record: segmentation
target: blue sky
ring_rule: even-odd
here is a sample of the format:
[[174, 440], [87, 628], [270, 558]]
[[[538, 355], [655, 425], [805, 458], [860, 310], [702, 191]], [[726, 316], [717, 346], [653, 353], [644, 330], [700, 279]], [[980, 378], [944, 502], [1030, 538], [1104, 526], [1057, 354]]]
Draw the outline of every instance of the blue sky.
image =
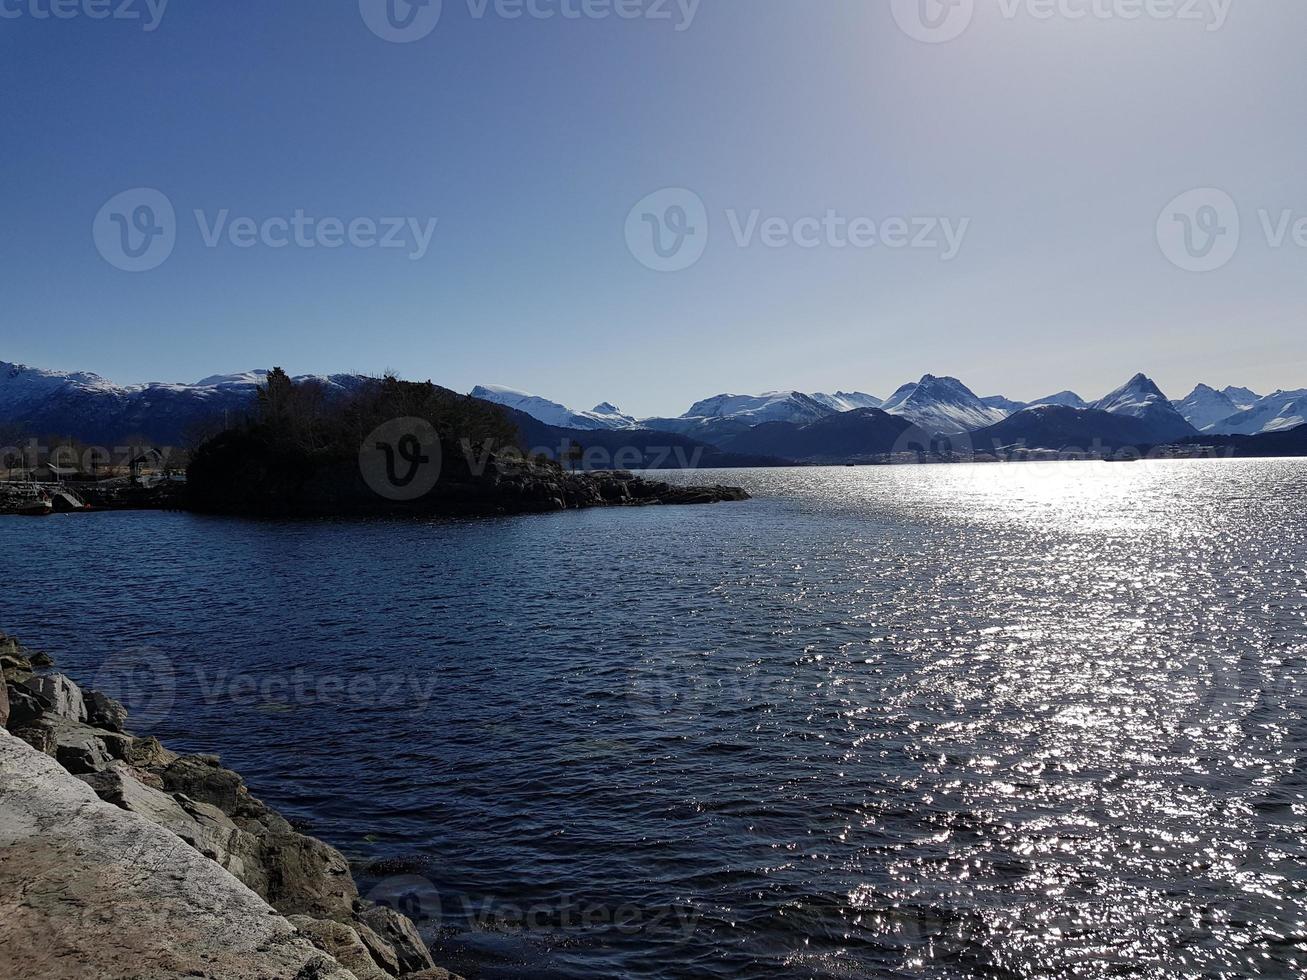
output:
[[[1030, 398], [1068, 387], [1094, 398], [1143, 369], [1177, 398], [1199, 381], [1269, 388], [1307, 386], [1303, 315], [1307, 286], [1307, 192], [1306, 70], [1307, 4], [1226, 0], [977, 0], [925, 10], [966, 28], [951, 41], [910, 37], [916, 0], [808, 3], [797, 0], [593, 0], [586, 17], [580, 0], [535, 0], [538, 17], [474, 0], [445, 0], [431, 33], [403, 44], [378, 37], [362, 15], [372, 0], [199, 3], [119, 0], [141, 19], [92, 18], [98, 0], [64, 0], [66, 17], [45, 16], [52, 0], [0, 0], [4, 184], [0, 196], [0, 359], [100, 373], [117, 381], [180, 380], [279, 364], [296, 373], [388, 370], [466, 390], [479, 382], [513, 385], [583, 407], [608, 399], [639, 415], [676, 413], [716, 391], [861, 389], [882, 395], [925, 372], [957, 375], [981, 393]], [[176, 211], [172, 251], [150, 271], [127, 272], [105, 257], [91, 229], [108, 201], [139, 187], [160, 192]], [[652, 271], [625, 234], [633, 206], [661, 188], [686, 189], [702, 204], [702, 255], [679, 272]], [[1207, 271], [1189, 271], [1158, 225], [1183, 229], [1168, 202], [1202, 187], [1192, 218], [1230, 239], [1230, 207], [1239, 225], [1238, 247]], [[352, 223], [359, 235], [336, 248], [273, 245], [298, 211], [331, 241]], [[672, 229], [665, 197], [633, 217], [635, 230]], [[943, 218], [965, 233], [948, 257], [925, 228]], [[378, 247], [388, 218], [401, 219], [400, 249]], [[922, 247], [892, 247], [900, 218]], [[853, 248], [846, 232], [852, 221], [878, 243]], [[415, 232], [437, 222], [425, 248]], [[109, 212], [134, 221], [132, 203]]]

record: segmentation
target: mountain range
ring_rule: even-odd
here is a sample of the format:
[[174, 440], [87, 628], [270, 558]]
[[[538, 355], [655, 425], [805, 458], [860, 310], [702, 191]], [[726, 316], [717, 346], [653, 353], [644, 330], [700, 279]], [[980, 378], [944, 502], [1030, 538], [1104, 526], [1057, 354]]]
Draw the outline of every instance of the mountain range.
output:
[[[158, 444], [180, 445], [186, 442], [194, 429], [244, 412], [267, 377], [266, 370], [208, 377], [192, 384], [159, 383], [121, 386], [88, 372], [62, 373], [0, 361], [0, 422], [36, 433], [75, 437], [87, 442], [110, 444], [139, 437]], [[306, 376], [298, 380], [316, 380], [328, 393], [355, 390], [365, 380], [359, 375], [342, 374], [329, 376]]]
[[[1051, 406], [1130, 417], [1145, 423], [1130, 430], [1155, 443], [1185, 438], [1199, 433], [1242, 434], [1282, 431], [1307, 423], [1307, 389], [1279, 391], [1265, 397], [1247, 388], [1230, 386], [1219, 391], [1201, 383], [1184, 399], [1170, 401], [1150, 378], [1140, 373], [1111, 393], [1092, 402], [1067, 389], [1026, 403], [999, 395], [979, 397], [958, 379], [927, 374], [918, 381], [905, 384], [884, 400], [862, 392], [828, 394], [781, 391], [753, 395], [721, 394], [695, 403], [683, 416], [639, 419], [613, 412], [600, 423], [609, 428], [646, 428], [687, 434], [710, 441], [728, 442], [756, 426], [775, 421], [805, 426], [833, 414], [872, 407], [905, 418], [919, 427], [944, 434], [976, 432], [1032, 409]], [[480, 387], [472, 394], [517, 407], [530, 396], [515, 391], [513, 401], [496, 396], [494, 388]], [[560, 404], [548, 402], [554, 414], [537, 416], [545, 421], [593, 413], [575, 413]], [[1041, 417], [1071, 420], [1063, 412]], [[1093, 429], [1081, 418], [1075, 427]], [[1125, 433], [1119, 426], [1111, 431], [1119, 436]], [[1027, 429], [1033, 423], [1028, 418], [1021, 423]]]
[[[1012, 448], [1063, 449], [1167, 444], [1204, 435], [1253, 435], [1288, 431], [1307, 423], [1307, 388], [1262, 396], [1246, 388], [1199, 385], [1185, 398], [1171, 402], [1148, 376], [1140, 373], [1103, 398], [1090, 402], [1067, 390], [1028, 403], [997, 395], [981, 398], [957, 378], [928, 375], [900, 387], [885, 400], [864, 392], [806, 393], [789, 389], [752, 395], [725, 393], [701, 399], [680, 416], [638, 419], [606, 401], [584, 412], [524, 391], [496, 385], [477, 386], [470, 396], [505, 407], [527, 435], [546, 442], [564, 437], [576, 446], [603, 449], [638, 446], [646, 463], [660, 449], [710, 456], [724, 466], [739, 462], [728, 456], [811, 462], [860, 460], [927, 443], [935, 436], [965, 437], [979, 450]], [[109, 443], [137, 435], [160, 444], [182, 444], [198, 429], [245, 411], [267, 374], [261, 371], [209, 377], [192, 384], [167, 383], [121, 386], [86, 372], [62, 373], [0, 362], [0, 422], [38, 434], [71, 435], [88, 442]], [[326, 396], [354, 390], [368, 379], [360, 375], [302, 376], [321, 385]]]

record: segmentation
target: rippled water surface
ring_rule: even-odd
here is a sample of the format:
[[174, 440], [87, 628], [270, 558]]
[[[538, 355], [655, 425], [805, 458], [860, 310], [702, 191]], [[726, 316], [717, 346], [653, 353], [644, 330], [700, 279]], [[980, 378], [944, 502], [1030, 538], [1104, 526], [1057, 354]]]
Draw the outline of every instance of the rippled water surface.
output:
[[0, 520], [5, 596], [0, 626], [50, 650], [79, 679], [125, 693], [137, 725], [189, 750], [218, 751], [266, 799], [351, 855], [368, 890], [406, 902], [450, 963], [483, 977], [1292, 976], [1307, 962], [1305, 718], [1307, 703], [1307, 464], [1297, 460], [736, 471], [671, 477], [747, 484], [755, 501], [714, 507], [600, 511], [466, 523], [262, 523], [167, 514], [115, 514]]

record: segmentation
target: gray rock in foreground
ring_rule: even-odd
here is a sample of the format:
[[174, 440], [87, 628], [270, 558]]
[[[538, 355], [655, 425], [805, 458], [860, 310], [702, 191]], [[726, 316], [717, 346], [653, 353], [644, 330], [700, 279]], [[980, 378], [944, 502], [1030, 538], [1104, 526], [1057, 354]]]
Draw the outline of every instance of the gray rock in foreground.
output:
[[265, 978], [355, 980], [354, 975], [315, 947], [252, 891], [165, 829], [98, 799], [91, 787], [19, 739], [0, 730], [0, 954], [0, 976], [16, 980], [161, 980], [187, 976], [241, 980]]
[[[139, 954], [152, 969], [155, 955], [163, 956], [158, 973], [137, 970], [120, 975], [152, 979], [156, 976], [246, 977], [243, 972], [185, 970], [168, 950], [175, 939], [186, 952], [190, 933], [171, 934], [170, 901], [193, 898], [187, 869], [157, 855], [148, 835], [130, 840], [121, 832], [89, 850], [89, 860], [116, 860], [125, 881], [140, 887], [141, 903], [111, 875], [86, 874], [84, 849], [67, 862], [60, 860], [69, 845], [57, 831], [72, 818], [43, 819], [31, 815], [85, 801], [87, 790], [128, 819], [183, 846], [206, 867], [200, 883], [216, 876], [257, 902], [261, 915], [289, 917], [279, 921], [326, 956], [309, 959], [292, 973], [251, 973], [272, 980], [376, 980], [436, 969], [413, 923], [397, 912], [373, 909], [361, 900], [346, 857], [326, 843], [303, 834], [250, 793], [239, 774], [223, 767], [215, 755], [177, 756], [154, 739], [123, 732], [124, 706], [94, 691], [83, 692], [70, 678], [44, 671], [52, 662], [0, 634], [0, 672], [10, 711], [0, 767], [0, 828], [13, 838], [0, 837], [0, 893], [21, 896], [12, 918], [0, 900], [0, 980], [51, 980], [55, 977], [118, 977]], [[76, 943], [78, 924], [90, 917], [98, 926], [89, 933], [109, 941], [109, 924], [123, 924], [127, 941], [108, 951]], [[52, 771], [74, 782], [48, 799], [43, 774]], [[95, 842], [106, 835], [93, 821], [88, 838]], [[195, 957], [209, 964], [211, 953], [202, 947]], [[158, 873], [162, 885], [151, 894], [151, 877]], [[46, 918], [54, 932], [40, 930]], [[202, 916], [193, 928], [208, 927]]]

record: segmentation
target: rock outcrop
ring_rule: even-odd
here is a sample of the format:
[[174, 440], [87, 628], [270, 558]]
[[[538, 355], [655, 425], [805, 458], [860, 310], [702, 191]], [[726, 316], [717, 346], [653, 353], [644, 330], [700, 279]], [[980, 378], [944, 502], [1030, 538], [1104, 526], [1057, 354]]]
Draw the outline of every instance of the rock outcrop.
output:
[[13, 980], [165, 980], [185, 976], [230, 980], [308, 980], [358, 980], [357, 976], [317, 948], [260, 897], [163, 827], [99, 800], [91, 787], [66, 772], [56, 761], [6, 732], [0, 732], [0, 975]]
[[39, 668], [19, 645], [0, 634], [0, 667], [4, 674], [3, 716], [7, 730], [0, 740], [0, 976], [10, 980], [195, 976], [226, 980], [260, 977], [294, 980], [378, 980], [389, 977], [428, 976], [437, 968], [412, 922], [392, 909], [368, 905], [360, 897], [346, 857], [325, 843], [302, 833], [249, 792], [239, 774], [223, 767], [217, 755], [176, 755], [154, 739], [125, 732], [127, 713], [121, 704], [97, 692], [83, 692], [69, 677]]

